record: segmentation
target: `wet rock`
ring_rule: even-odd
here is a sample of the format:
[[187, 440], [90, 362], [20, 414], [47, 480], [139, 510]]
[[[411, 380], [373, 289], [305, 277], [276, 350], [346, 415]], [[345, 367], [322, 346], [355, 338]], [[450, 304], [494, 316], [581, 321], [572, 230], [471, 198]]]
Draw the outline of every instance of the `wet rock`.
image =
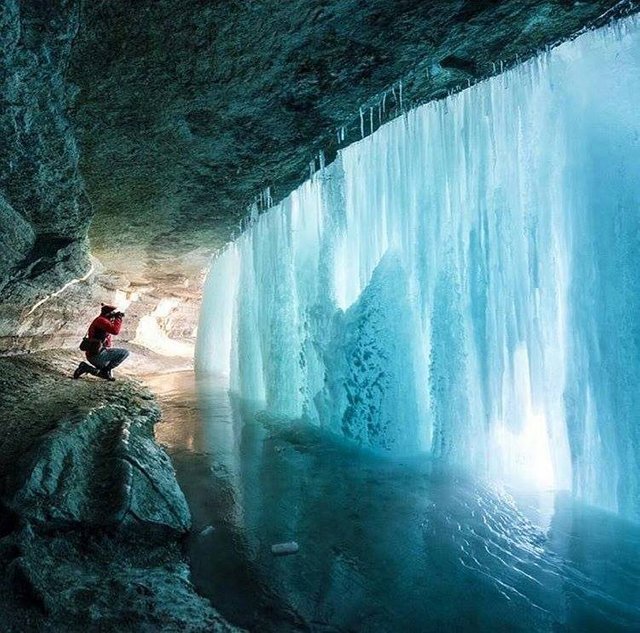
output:
[[14, 536], [24, 553], [7, 565], [7, 577], [15, 597], [24, 606], [37, 611], [52, 631], [120, 630], [151, 631], [238, 631], [223, 620], [204, 599], [196, 595], [189, 580], [189, 569], [181, 559], [180, 551], [174, 546], [164, 548], [159, 554], [144, 546], [75, 532], [43, 537], [32, 531]]
[[[185, 533], [190, 527], [190, 517], [184, 496], [177, 484], [170, 460], [161, 448], [149, 437], [145, 437], [145, 420], [121, 406], [112, 404], [102, 406], [84, 415], [79, 414], [63, 422], [53, 431], [42, 437], [18, 463], [8, 478], [6, 501], [8, 507], [33, 524], [51, 527], [114, 527], [161, 538]], [[157, 410], [148, 410], [153, 417], [157, 419]]]
[[38, 610], [45, 611], [45, 598], [39, 590], [37, 579], [37, 575], [33, 573], [31, 569], [26, 566], [25, 560], [23, 557], [12, 560], [6, 568], [6, 572], [10, 583], [17, 597], [31, 606], [35, 606]]
[[214, 534], [215, 530], [215, 529], [211, 524], [200, 531], [199, 536], [205, 538], [209, 537], [210, 535]]
[[7, 572], [0, 576], [0, 631], [15, 632], [48, 630], [69, 633], [89, 631], [225, 631], [236, 631], [193, 589], [180, 541], [190, 525], [190, 514], [169, 458], [154, 440], [154, 424], [159, 420], [159, 410], [151, 394], [139, 384], [127, 379], [115, 382], [70, 379], [76, 360], [63, 352], [0, 358], [0, 454], [0, 566]]

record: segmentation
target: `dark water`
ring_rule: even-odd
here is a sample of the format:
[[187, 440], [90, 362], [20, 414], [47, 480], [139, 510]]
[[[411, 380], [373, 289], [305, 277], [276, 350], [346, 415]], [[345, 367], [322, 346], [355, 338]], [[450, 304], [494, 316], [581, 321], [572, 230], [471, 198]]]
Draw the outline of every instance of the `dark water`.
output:
[[[159, 440], [169, 448], [194, 517], [194, 532], [189, 544], [194, 583], [230, 621], [254, 631], [360, 631], [364, 632], [465, 631], [640, 631], [640, 526], [573, 501], [568, 495], [511, 493], [436, 467], [425, 458], [396, 462], [356, 448], [303, 423], [290, 425], [259, 415], [244, 413], [220, 386], [196, 386], [192, 373], [154, 377], [148, 381], [162, 401], [165, 421], [156, 428]], [[301, 547], [297, 555], [273, 558], [271, 544], [295, 539]]]

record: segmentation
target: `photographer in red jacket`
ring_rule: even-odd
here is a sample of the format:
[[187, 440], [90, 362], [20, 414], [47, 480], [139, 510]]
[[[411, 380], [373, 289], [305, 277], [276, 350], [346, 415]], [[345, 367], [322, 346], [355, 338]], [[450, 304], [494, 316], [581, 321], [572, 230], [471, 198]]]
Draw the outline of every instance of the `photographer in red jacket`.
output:
[[90, 364], [82, 361], [74, 373], [75, 380], [87, 372], [111, 381], [115, 380], [112, 371], [124, 361], [129, 355], [129, 351], [125, 349], [112, 347], [112, 336], [118, 335], [122, 326], [122, 321], [125, 315], [114, 306], [102, 304], [101, 314], [92, 321], [85, 339], [87, 346], [80, 349], [86, 349], [86, 357]]

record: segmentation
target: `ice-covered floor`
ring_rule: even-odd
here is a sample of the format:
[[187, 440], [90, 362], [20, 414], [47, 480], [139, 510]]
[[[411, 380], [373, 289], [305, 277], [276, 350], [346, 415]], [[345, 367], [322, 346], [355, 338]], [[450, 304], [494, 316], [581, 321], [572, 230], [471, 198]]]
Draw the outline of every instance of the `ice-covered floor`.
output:
[[[567, 495], [514, 493], [435, 468], [427, 459], [392, 461], [362, 450], [304, 424], [285, 425], [273, 419], [247, 413], [211, 380], [199, 386], [190, 372], [153, 377], [147, 380], [163, 402], [164, 420], [157, 428], [158, 439], [169, 447], [194, 516], [194, 535], [189, 543], [194, 583], [228, 619], [253, 631], [640, 631], [640, 526], [573, 501]], [[297, 540], [301, 551], [292, 557], [274, 558], [269, 549], [274, 542]]]

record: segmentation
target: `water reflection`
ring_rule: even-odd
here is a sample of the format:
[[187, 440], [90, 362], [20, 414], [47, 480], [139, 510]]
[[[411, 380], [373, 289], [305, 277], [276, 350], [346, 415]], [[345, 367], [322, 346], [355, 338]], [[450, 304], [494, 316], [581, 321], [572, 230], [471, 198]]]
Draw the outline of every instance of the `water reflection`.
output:
[[[158, 439], [169, 447], [194, 518], [194, 534], [189, 543], [194, 582], [231, 621], [255, 631], [640, 631], [640, 527], [598, 510], [574, 503], [569, 496], [515, 494], [468, 479], [460, 473], [440, 470], [425, 458], [397, 462], [356, 448], [303, 423], [288, 425], [252, 412], [231, 400], [222, 386], [207, 385], [197, 389], [192, 373], [149, 378], [164, 407], [164, 422], [157, 426]], [[274, 559], [269, 550], [274, 542], [298, 540], [300, 554]]]

